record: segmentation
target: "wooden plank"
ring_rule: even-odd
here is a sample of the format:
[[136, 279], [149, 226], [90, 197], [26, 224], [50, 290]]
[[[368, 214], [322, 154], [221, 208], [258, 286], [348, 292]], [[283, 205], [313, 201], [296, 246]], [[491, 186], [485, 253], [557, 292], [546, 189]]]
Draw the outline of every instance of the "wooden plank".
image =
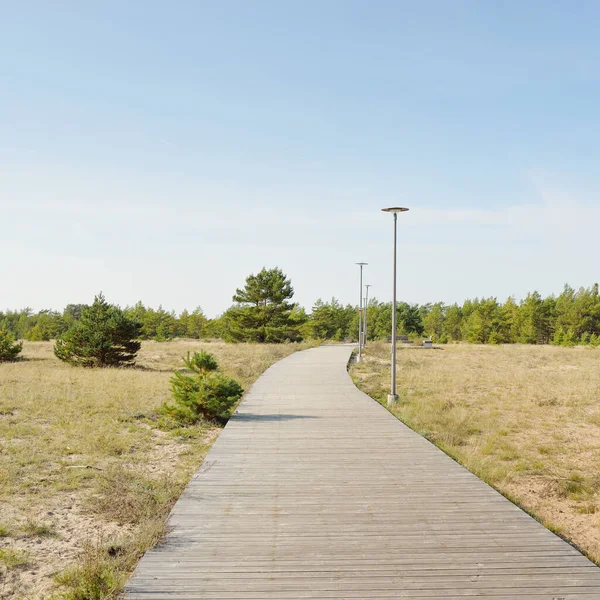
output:
[[172, 530], [164, 545], [146, 553], [126, 588], [129, 599], [298, 600], [302, 599], [411, 598], [456, 600], [468, 597], [489, 597], [495, 600], [546, 599], [551, 600], [600, 599], [600, 570], [570, 545], [561, 540], [356, 389], [345, 370], [350, 349], [342, 346], [327, 346], [292, 355], [269, 369], [254, 385], [175, 506], [170, 519]]

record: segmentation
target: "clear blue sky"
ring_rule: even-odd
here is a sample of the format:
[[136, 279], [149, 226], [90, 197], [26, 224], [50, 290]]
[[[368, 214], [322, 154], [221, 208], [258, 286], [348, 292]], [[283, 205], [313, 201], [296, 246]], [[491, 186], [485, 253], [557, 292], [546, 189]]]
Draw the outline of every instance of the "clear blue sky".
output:
[[368, 2], [279, 0], [270, 2], [28, 1], [3, 3], [0, 28], [0, 307], [62, 308], [67, 302], [88, 302], [101, 289], [109, 300], [125, 306], [138, 300], [176, 310], [201, 305], [210, 317], [226, 309], [245, 276], [265, 266], [280, 266], [292, 279], [298, 301], [309, 309], [318, 296], [358, 302], [358, 260], [370, 262], [364, 279], [379, 300], [391, 299], [391, 217], [380, 212], [382, 206], [401, 204], [412, 210], [400, 217], [399, 297], [412, 302], [460, 301], [467, 297], [522, 295], [534, 288], [545, 294], [560, 291], [563, 284], [588, 285], [599, 279], [598, 250], [600, 219], [600, 2], [513, 1]]

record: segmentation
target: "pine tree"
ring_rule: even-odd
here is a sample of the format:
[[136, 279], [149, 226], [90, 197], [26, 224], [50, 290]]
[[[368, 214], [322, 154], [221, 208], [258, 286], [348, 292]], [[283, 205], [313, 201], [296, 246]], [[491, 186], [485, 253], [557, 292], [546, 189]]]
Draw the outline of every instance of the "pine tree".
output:
[[302, 316], [294, 312], [296, 305], [290, 302], [294, 292], [291, 282], [279, 268], [268, 269], [264, 268], [257, 274], [246, 277], [246, 286], [242, 289], [237, 289], [233, 299], [237, 304], [226, 312], [226, 337], [228, 341], [263, 342], [279, 343], [285, 341], [296, 341], [300, 339], [299, 327], [302, 323]]
[[408, 334], [416, 334], [420, 336], [423, 334], [424, 328], [422, 321], [422, 317], [418, 305], [411, 305], [405, 302], [399, 302], [397, 309], [397, 320], [399, 329], [399, 333]]
[[19, 354], [22, 350], [22, 342], [16, 342], [13, 334], [3, 329], [0, 329], [0, 362], [7, 362], [16, 360]]
[[544, 300], [536, 290], [532, 293], [528, 294], [525, 300], [521, 302], [520, 309], [522, 320], [519, 338], [518, 341], [522, 343], [539, 344], [546, 344], [550, 342], [553, 336], [553, 329], [554, 323], [553, 316], [555, 308], [556, 300], [552, 295]]
[[[301, 331], [306, 332], [307, 337], [319, 339], [330, 339], [343, 340], [349, 329], [348, 315], [346, 310], [336, 298], [332, 298], [331, 302], [327, 303], [320, 298], [314, 303], [310, 317]], [[352, 317], [357, 309], [352, 308]]]
[[93, 305], [82, 308], [81, 319], [77, 322], [63, 335], [57, 339], [54, 350], [55, 355], [60, 359], [71, 364], [88, 367], [121, 366], [133, 365], [136, 354], [142, 345], [137, 339], [140, 333], [140, 328], [138, 323], [127, 317], [119, 307], [109, 304], [101, 292], [94, 300]]
[[161, 411], [165, 414], [184, 424], [193, 424], [202, 418], [207, 419], [215, 419], [222, 422], [227, 420], [231, 409], [243, 394], [243, 388], [234, 380], [227, 377], [218, 371], [218, 364], [213, 355], [204, 351], [188, 354], [184, 362], [191, 374], [176, 372], [171, 380], [171, 387], [175, 405], [163, 404]]
[[501, 331], [501, 336], [504, 343], [514, 343], [517, 341], [521, 324], [521, 320], [519, 308], [513, 297], [509, 297], [500, 309]]
[[456, 303], [446, 308], [443, 329], [443, 334], [447, 341], [458, 341], [462, 339], [461, 334], [461, 329], [463, 317], [462, 310]]
[[462, 332], [465, 339], [471, 343], [481, 344], [485, 342], [485, 322], [479, 310], [473, 310], [463, 323]]
[[206, 335], [207, 319], [201, 307], [199, 305], [188, 318], [187, 337], [199, 339]]
[[448, 340], [443, 336], [444, 324], [444, 308], [441, 302], [431, 305], [423, 319], [424, 332], [427, 336], [431, 336], [434, 341], [443, 343]]

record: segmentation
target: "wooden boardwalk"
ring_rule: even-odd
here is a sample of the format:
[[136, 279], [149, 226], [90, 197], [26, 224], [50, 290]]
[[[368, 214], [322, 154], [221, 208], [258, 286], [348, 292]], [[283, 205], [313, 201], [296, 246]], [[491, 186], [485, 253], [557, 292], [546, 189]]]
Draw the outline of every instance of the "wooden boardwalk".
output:
[[128, 598], [144, 600], [164, 599], [278, 600], [386, 598], [457, 599], [476, 596], [499, 600], [549, 600], [600, 599], [600, 570], [571, 547], [388, 413], [385, 409], [356, 389], [345, 370], [351, 348], [328, 346], [297, 353], [272, 366], [254, 386], [209, 453], [206, 460], [174, 508], [170, 522], [173, 529], [164, 545], [145, 554], [128, 586]]

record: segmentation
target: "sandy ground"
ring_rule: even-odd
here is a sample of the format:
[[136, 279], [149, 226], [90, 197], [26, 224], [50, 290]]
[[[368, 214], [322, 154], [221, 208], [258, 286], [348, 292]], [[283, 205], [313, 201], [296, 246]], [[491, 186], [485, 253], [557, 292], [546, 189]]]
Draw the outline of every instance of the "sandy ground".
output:
[[[0, 598], [48, 598], [56, 587], [53, 580], [53, 576], [75, 560], [86, 542], [96, 543], [119, 538], [131, 532], [132, 527], [98, 520], [96, 516], [85, 511], [86, 497], [81, 493], [71, 493], [52, 498], [48, 503], [47, 509], [42, 513], [37, 512], [30, 516], [52, 527], [56, 534], [48, 537], [30, 536], [14, 536], [0, 540], [0, 547], [26, 552], [31, 558], [31, 565], [5, 570], [0, 577]], [[3, 505], [1, 510], [3, 522], [17, 525], [23, 522], [23, 513], [27, 513], [27, 506], [19, 510]]]

